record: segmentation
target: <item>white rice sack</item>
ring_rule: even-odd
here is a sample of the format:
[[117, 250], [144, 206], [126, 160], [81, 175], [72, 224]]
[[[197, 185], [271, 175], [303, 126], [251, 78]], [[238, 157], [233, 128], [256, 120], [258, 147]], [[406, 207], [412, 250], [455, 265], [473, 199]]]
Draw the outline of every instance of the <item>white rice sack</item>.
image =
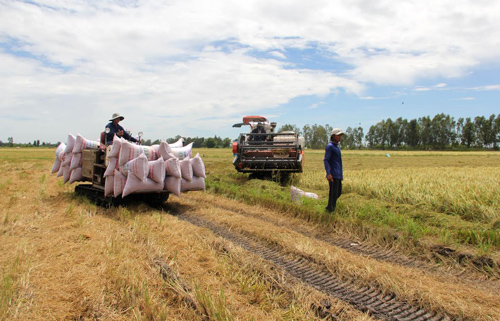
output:
[[114, 170], [117, 169], [118, 169], [118, 158], [114, 157], [109, 159], [108, 165], [104, 174], [103, 173], [103, 177], [113, 176], [114, 174]]
[[[56, 177], [60, 177], [63, 176], [64, 165], [63, 167], [62, 165], [62, 161], [61, 164], [58, 170]], [[69, 170], [69, 168], [67, 165], [66, 168], [67, 166]]]
[[98, 149], [100, 145], [101, 144], [97, 141], [88, 140], [83, 137], [79, 134], [77, 134], [75, 144], [72, 151], [74, 153], [80, 153], [85, 149]]
[[290, 189], [291, 196], [291, 200], [299, 202], [301, 197], [306, 197], [310, 198], [317, 199], [319, 198], [317, 194], [308, 192], [305, 192], [300, 189], [295, 187], [292, 185]]
[[58, 172], [61, 166], [60, 167], [61, 163], [61, 161], [56, 155], [53, 166], [51, 170], [52, 175], [53, 174]]
[[110, 151], [107, 155], [106, 157], [109, 158], [118, 158], [122, 142], [122, 138], [119, 137], [115, 135], [113, 139], [113, 143]]
[[62, 157], [63, 157], [63, 159], [62, 161], [61, 166], [65, 167], [69, 167], [70, 166], [73, 154], [72, 152], [68, 153], [64, 153]]
[[70, 179], [70, 170], [69, 166], [65, 166], [61, 168], [63, 168], [63, 182], [64, 184], [68, 182]]
[[120, 167], [120, 170], [124, 175], [129, 176], [129, 173], [131, 173], [138, 177], [139, 179], [143, 181], [147, 178], [148, 172], [148, 159], [142, 152], [139, 156], [126, 163], [126, 164]]
[[168, 159], [172, 157], [175, 157], [169, 144], [164, 141], [160, 141], [162, 142], [158, 145], [155, 145], [154, 149], [158, 155], [162, 157], [164, 160]]
[[70, 170], [73, 170], [77, 168], [82, 166], [82, 153], [73, 153], [73, 154], [70, 165]]
[[65, 153], [72, 153], [76, 139], [76, 137], [70, 133], [69, 133], [66, 145], [64, 152]]
[[142, 146], [130, 143], [124, 139], [121, 144], [119, 155], [119, 165], [122, 166], [131, 160], [137, 157], [142, 153], [146, 156], [148, 161], [152, 160], [156, 160], [156, 154], [153, 148], [149, 146]]
[[184, 158], [191, 157], [192, 155], [192, 147], [193, 143], [191, 143], [183, 147], [175, 148], [171, 148], [174, 155], [181, 160], [186, 159]]
[[184, 179], [181, 179], [181, 191], [188, 191], [205, 190], [205, 178], [201, 177], [198, 177], [194, 176], [191, 181], [188, 181]]
[[57, 147], [55, 154], [55, 157], [53, 166], [51, 170], [51, 174], [56, 173], [58, 172], [61, 165], [64, 154], [64, 151], [66, 147], [66, 144], [62, 143]]
[[156, 182], [148, 178], [144, 182], [134, 175], [129, 175], [126, 181], [122, 197], [125, 197], [133, 193], [144, 192], [163, 191], [164, 185]]
[[190, 159], [193, 171], [193, 175], [196, 176], [206, 178], [205, 167], [204, 163], [199, 155], [199, 153], [197, 153], [195, 157]]
[[189, 157], [181, 161], [180, 162], [181, 174], [182, 178], [188, 181], [191, 181], [193, 177], [193, 171], [191, 163]]
[[126, 176], [119, 171], [117, 170], [115, 170], [114, 180], [114, 184], [113, 193], [114, 197], [117, 197], [121, 195], [123, 191], [127, 180], [127, 176]]
[[62, 160], [63, 155], [66, 148], [66, 144], [64, 143], [60, 143], [58, 147], [56, 149], [55, 154], [58, 159], [59, 157], [59, 160]]
[[69, 183], [71, 184], [77, 181], [81, 181], [83, 178], [82, 173], [82, 169], [83, 168], [79, 167], [72, 170], [71, 169]]
[[106, 177], [105, 182], [104, 197], [113, 196], [114, 192], [114, 175], [110, 175]]
[[147, 177], [158, 183], [164, 184], [165, 174], [165, 163], [162, 157], [160, 155], [160, 158], [156, 160], [148, 162], [148, 173]]
[[165, 161], [165, 165], [166, 175], [178, 178], [180, 178], [182, 177], [181, 172], [180, 163], [179, 159], [175, 158], [171, 158]]
[[174, 194], [175, 195], [180, 197], [181, 189], [181, 183], [182, 179], [177, 177], [171, 176], [166, 176], [165, 179], [164, 189]]
[[168, 145], [172, 148], [176, 148], [183, 147], [183, 139], [182, 137], [180, 138], [175, 142], [171, 144]]

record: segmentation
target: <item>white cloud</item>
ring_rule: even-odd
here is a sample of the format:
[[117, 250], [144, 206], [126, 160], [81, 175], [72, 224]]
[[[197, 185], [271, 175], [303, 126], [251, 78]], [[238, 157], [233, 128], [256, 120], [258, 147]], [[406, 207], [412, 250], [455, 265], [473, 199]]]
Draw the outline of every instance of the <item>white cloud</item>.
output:
[[473, 97], [460, 97], [462, 98], [454, 99], [454, 100], [469, 101], [475, 100], [477, 98]]
[[[87, 1], [83, 2], [45, 0], [28, 2], [5, 1], [0, 3], [0, 124], [3, 132], [13, 132], [29, 142], [33, 134], [19, 131], [19, 125], [10, 121], [28, 115], [34, 119], [29, 125], [38, 133], [42, 132], [52, 141], [67, 131], [82, 130], [94, 136], [113, 112], [127, 113], [126, 124], [162, 138], [175, 135], [207, 135], [215, 127], [238, 121], [242, 115], [257, 112], [269, 114], [297, 97], [315, 95], [321, 97], [345, 92], [366, 100], [379, 98], [364, 95], [366, 87], [373, 84], [401, 86], [414, 85], [418, 80], [456, 78], [467, 74], [474, 67], [500, 59], [500, 50], [496, 36], [500, 30], [500, 2], [491, 0], [487, 5], [476, 1], [404, 2], [387, 0], [378, 2], [327, 0], [273, 2], [258, 0], [241, 2], [188, 0], [156, 1]], [[308, 66], [307, 52], [312, 50], [326, 60], [331, 59], [332, 67], [341, 62], [343, 69], [327, 68], [323, 71]], [[291, 54], [292, 50], [304, 50], [306, 58], [298, 60]], [[499, 90], [500, 86], [492, 85], [475, 90]], [[439, 83], [431, 88], [445, 88], [447, 83]], [[264, 52], [275, 59], [264, 58], [259, 52]], [[417, 87], [416, 91], [425, 91], [429, 87]]]

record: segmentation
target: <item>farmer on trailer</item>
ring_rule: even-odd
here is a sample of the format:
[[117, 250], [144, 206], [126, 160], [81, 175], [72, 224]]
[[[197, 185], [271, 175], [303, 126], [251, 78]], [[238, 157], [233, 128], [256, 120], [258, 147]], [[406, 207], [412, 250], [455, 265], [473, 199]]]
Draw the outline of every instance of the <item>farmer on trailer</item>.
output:
[[110, 118], [110, 123], [107, 124], [105, 128], [105, 141], [106, 145], [112, 145], [114, 136], [115, 135], [119, 136], [117, 137], [122, 137], [130, 141], [134, 142], [138, 142], [138, 140], [127, 133], [122, 126], [119, 125], [120, 120], [121, 122], [125, 118], [118, 113], [113, 113], [111, 120]]
[[329, 184], [329, 197], [328, 204], [325, 210], [331, 213], [335, 211], [337, 199], [341, 196], [343, 175], [341, 153], [339, 144], [344, 134], [340, 128], [336, 128], [331, 131], [330, 141], [325, 150], [324, 164], [326, 172], [326, 177]]

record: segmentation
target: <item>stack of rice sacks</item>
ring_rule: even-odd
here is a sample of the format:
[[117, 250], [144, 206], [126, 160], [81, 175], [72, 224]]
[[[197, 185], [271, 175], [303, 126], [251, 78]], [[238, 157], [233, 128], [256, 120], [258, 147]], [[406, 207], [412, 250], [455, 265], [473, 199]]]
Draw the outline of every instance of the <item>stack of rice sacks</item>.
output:
[[184, 191], [205, 190], [205, 166], [199, 154], [192, 158], [192, 142], [184, 147], [182, 139], [170, 145], [163, 140], [159, 145], [147, 146], [137, 145], [115, 136], [111, 149], [107, 154], [108, 164], [105, 174], [105, 196], [124, 197], [133, 193], [142, 193], [166, 190], [178, 196]]
[[[133, 193], [142, 193], [166, 190], [178, 196], [183, 192], [199, 190], [205, 190], [205, 166], [199, 154], [192, 158], [192, 142], [184, 147], [182, 138], [170, 145], [163, 140], [159, 145], [147, 146], [136, 145], [116, 136], [107, 155], [107, 167], [104, 174], [105, 180], [105, 196], [124, 197]], [[82, 180], [82, 150], [87, 149], [99, 149], [99, 142], [85, 139], [79, 133], [76, 137], [69, 133], [67, 144], [61, 143], [57, 148], [52, 173], [57, 173], [57, 177], [63, 176], [63, 183], [71, 183]]]
[[83, 179], [82, 172], [82, 151], [85, 149], [98, 149], [100, 144], [96, 141], [88, 140], [83, 137], [78, 133], [76, 137], [70, 133], [66, 144], [62, 143], [56, 148], [56, 155], [52, 169], [52, 173], [57, 173], [57, 177], [63, 176], [63, 183], [69, 182], [70, 184]]

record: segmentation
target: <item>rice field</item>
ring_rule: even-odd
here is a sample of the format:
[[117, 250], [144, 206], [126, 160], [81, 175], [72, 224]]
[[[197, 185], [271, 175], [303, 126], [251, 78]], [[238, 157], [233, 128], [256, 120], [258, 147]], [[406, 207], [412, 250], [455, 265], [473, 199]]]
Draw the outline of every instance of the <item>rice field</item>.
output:
[[[365, 244], [377, 243], [387, 248], [425, 256], [434, 245], [476, 257], [490, 258], [499, 263], [500, 249], [499, 189], [500, 157], [499, 152], [448, 153], [426, 152], [393, 152], [351, 151], [343, 151], [344, 171], [344, 189], [335, 214], [324, 212], [328, 190], [322, 164], [323, 150], [306, 150], [305, 172], [291, 177], [285, 184], [255, 179], [236, 172], [232, 165], [233, 156], [230, 149], [199, 149], [207, 170], [207, 190], [169, 199], [171, 214], [141, 204], [109, 209], [101, 208], [74, 194], [74, 185], [67, 185], [50, 173], [55, 149], [0, 149], [0, 225], [1, 247], [0, 320], [132, 320], [322, 320], [311, 308], [328, 299], [339, 320], [373, 320], [371, 316], [311, 288], [294, 282], [267, 262], [207, 230], [176, 218], [177, 213], [185, 212], [228, 227], [233, 231], [277, 245], [288, 253], [312, 258], [337, 274], [363, 285], [376, 285], [383, 291], [393, 291], [399, 296], [439, 311], [446, 311], [459, 319], [498, 320], [500, 309], [498, 298], [498, 266], [454, 265], [444, 259], [437, 272], [402, 266], [351, 253], [289, 229], [289, 225], [315, 233], [319, 231]], [[308, 192], [317, 193], [320, 198], [290, 202], [290, 188], [292, 184]], [[158, 259], [170, 272], [162, 278], [158, 270]], [[447, 269], [460, 271], [459, 275], [443, 273]], [[466, 275], [475, 275], [471, 282]], [[238, 215], [243, 208], [246, 216]]]
[[[206, 151], [208, 161], [218, 165], [210, 169], [212, 174], [208, 190], [255, 203], [286, 210], [296, 215], [333, 225], [357, 234], [362, 240], [368, 234], [375, 234], [381, 243], [396, 235], [399, 240], [396, 245], [410, 247], [423, 243], [460, 247], [465, 251], [471, 251], [476, 255], [491, 255], [498, 259], [500, 245], [500, 152], [463, 152], [391, 151], [342, 151], [344, 172], [343, 193], [338, 203], [337, 212], [329, 216], [322, 210], [326, 206], [328, 191], [323, 164], [324, 151], [320, 150], [305, 150], [305, 172], [293, 176], [289, 183], [305, 191], [317, 193], [321, 198], [317, 201], [308, 199], [298, 206], [290, 202], [289, 187], [270, 182], [247, 180], [245, 175], [237, 173], [228, 163], [231, 156], [224, 156], [224, 150], [214, 151], [212, 156]], [[221, 157], [226, 159], [223, 164]]]

